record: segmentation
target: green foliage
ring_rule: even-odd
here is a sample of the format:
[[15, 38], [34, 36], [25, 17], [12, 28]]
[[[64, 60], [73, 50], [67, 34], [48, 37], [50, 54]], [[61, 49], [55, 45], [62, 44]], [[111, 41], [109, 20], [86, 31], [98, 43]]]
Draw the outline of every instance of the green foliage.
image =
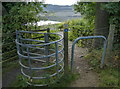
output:
[[[100, 77], [99, 76], [100, 80], [100, 85], [98, 86], [103, 87], [119, 87], [119, 74], [118, 65], [112, 66], [108, 65], [105, 61], [105, 67], [104, 65], [105, 68], [104, 69], [100, 69], [100, 63], [102, 52], [102, 50], [93, 50], [93, 51], [89, 53], [89, 54], [85, 56], [85, 59], [88, 60], [88, 61], [92, 68], [93, 69], [98, 73]], [[114, 62], [116, 59], [116, 57], [115, 56], [120, 54], [117, 54], [114, 56], [113, 57]], [[118, 62], [117, 60], [116, 63]]]
[[94, 2], [76, 2], [78, 3], [74, 5], [74, 9], [76, 12], [80, 12], [81, 14], [81, 16], [82, 14], [84, 18], [88, 20], [90, 21], [88, 22], [94, 22], [95, 14], [95, 7], [96, 3]]
[[88, 60], [92, 67], [97, 70], [98, 69], [99, 70], [102, 56], [102, 51], [104, 50], [92, 50], [90, 53], [85, 56], [85, 59], [90, 59]]
[[[120, 34], [119, 36], [120, 32], [120, 2], [110, 2], [106, 3], [102, 3], [101, 5], [101, 9], [102, 9], [106, 10], [109, 14], [109, 23], [111, 24], [115, 24], [116, 28], [115, 27], [116, 31], [115, 34], [115, 38], [114, 42], [115, 44], [120, 43]], [[94, 2], [76, 2], [78, 3], [74, 5], [74, 9], [76, 12], [80, 12], [82, 16], [90, 22], [94, 23], [95, 19], [95, 15], [96, 9], [95, 7], [96, 3]]]
[[3, 59], [2, 60], [12, 57], [15, 55], [17, 55], [17, 50], [15, 49], [13, 50], [12, 50], [3, 54], [2, 55]]
[[7, 72], [9, 72], [14, 69], [17, 69], [19, 67], [18, 62], [19, 61], [14, 61], [10, 62], [3, 62], [2, 65], [2, 72], [3, 74]]
[[[78, 78], [79, 78], [79, 74], [77, 73], [69, 73], [70, 74], [66, 76], [66, 75], [61, 76], [63, 77], [59, 77], [59, 80], [55, 81], [57, 77], [58, 76], [52, 77], [54, 78], [49, 78], [49, 74], [45, 74], [44, 77], [48, 77], [48, 79], [47, 79], [41, 80], [43, 79], [39, 80], [41, 79], [35, 80], [31, 80], [35, 83], [33, 84], [37, 83], [35, 84], [42, 84], [40, 83], [45, 84], [47, 84], [45, 83], [50, 84], [47, 86], [52, 88], [53, 87], [66, 87], [72, 83], [72, 82]], [[23, 80], [23, 76], [21, 75], [22, 74], [18, 75], [16, 80], [13, 82], [12, 82], [10, 86], [13, 87], [31, 87], [25, 82], [29, 81], [30, 83], [30, 79], [29, 79], [24, 78]]]
[[[93, 35], [94, 29], [93, 31], [94, 27], [94, 23], [90, 23], [90, 22], [84, 19], [80, 19], [76, 20], [73, 20], [65, 22], [68, 24], [70, 30], [69, 35], [69, 40], [72, 41], [79, 37], [85, 36], [89, 36]], [[80, 40], [78, 43], [79, 46], [83, 46], [84, 47], [87, 41], [85, 40]]]
[[[91, 59], [89, 60], [89, 64], [93, 67], [92, 68], [99, 73], [101, 82], [100, 85], [100, 87], [116, 87], [120, 86], [119, 80], [117, 79], [119, 79], [119, 75], [118, 75], [119, 73], [117, 65], [119, 57], [119, 54], [114, 54], [116, 55], [112, 57], [115, 65], [112, 65], [111, 67], [107, 64], [106, 63], [106, 68], [102, 70], [99, 68], [101, 57], [101, 53], [102, 51], [95, 50], [93, 51], [87, 55], [86, 56], [85, 58], [87, 59]], [[115, 46], [114, 44], [116, 50], [117, 49], [118, 51], [120, 40], [120, 22], [119, 24], [120, 20], [120, 2], [107, 2], [109, 3], [105, 3], [101, 5], [101, 8], [105, 10], [109, 13], [109, 23], [111, 24], [115, 24], [116, 28], [114, 29], [116, 30], [115, 33], [115, 41], [114, 39]], [[95, 17], [95, 3], [87, 3], [79, 2], [75, 5], [74, 6], [75, 11], [79, 12], [83, 15], [86, 20], [86, 18], [90, 21], [94, 23]], [[92, 18], [89, 16], [93, 15], [93, 17]], [[113, 54], [115, 53], [114, 51]]]
[[[3, 47], [2, 49], [2, 53], [3, 53], [16, 49], [15, 38], [16, 40], [15, 31], [18, 30], [32, 30], [30, 29], [37, 27], [32, 25], [32, 24], [28, 26], [25, 24], [29, 23], [33, 23], [39, 21], [40, 21], [41, 18], [40, 17], [38, 14], [40, 14], [41, 11], [43, 13], [44, 12], [42, 8], [43, 5], [44, 7], [43, 3], [39, 2], [28, 2], [30, 3], [22, 2], [3, 2], [2, 4], [5, 9], [6, 9], [7, 13], [2, 16], [2, 35], [3, 33], [2, 40]], [[3, 58], [6, 59], [4, 58], [5, 56], [5, 54], [4, 56]], [[16, 55], [17, 54], [13, 55], [16, 56]], [[8, 55], [7, 55], [7, 56], [11, 57]]]
[[64, 28], [64, 23], [59, 23], [58, 25], [57, 23], [57, 28], [61, 30]]
[[64, 75], [55, 83], [48, 86], [51, 87], [67, 87], [69, 85], [75, 80], [79, 78], [79, 74], [77, 73], [69, 73], [69, 75]]
[[[11, 43], [6, 43], [2, 45], [2, 53], [3, 53], [16, 49], [16, 45], [15, 42], [9, 42]], [[9, 40], [8, 39], [8, 41], [9, 41]]]
[[11, 87], [19, 87], [23, 88], [24, 87], [28, 87], [29, 85], [25, 82], [29, 81], [25, 78], [24, 79], [22, 75], [18, 75], [17, 78], [17, 80], [13, 82], [10, 86]]
[[[109, 22], [111, 24], [115, 24], [116, 28], [114, 29], [116, 30], [115, 33], [115, 38], [114, 43], [116, 44], [120, 43], [120, 34], [119, 36], [120, 32], [120, 2], [112, 2], [102, 5], [102, 8], [108, 11], [109, 15], [110, 15]], [[120, 46], [119, 45], [119, 47], [120, 47]]]
[[119, 76], [118, 69], [114, 68], [108, 68], [100, 72], [100, 76], [101, 82], [100, 87], [118, 87], [119, 85]]
[[108, 11], [110, 15], [110, 23], [118, 25], [116, 24], [119, 24], [120, 20], [120, 15], [119, 17], [120, 9], [119, 11], [120, 7], [120, 2], [109, 2], [111, 3], [104, 4], [103, 3], [102, 8]]
[[[3, 33], [12, 33], [16, 31], [14, 30], [28, 30], [26, 25], [24, 24], [36, 22], [40, 20], [40, 17], [37, 16], [39, 13], [43, 11], [41, 6], [44, 4], [40, 3], [31, 2], [27, 4], [28, 3], [16, 2], [17, 3], [12, 2], [10, 3], [5, 3], [3, 4], [5, 8], [10, 8], [8, 12], [9, 13], [3, 16], [3, 21], [2, 19], [3, 23]], [[3, 38], [3, 43], [8, 42], [8, 38], [10, 42], [14, 40], [15, 39], [12, 39], [16, 37], [7, 36], [9, 37]], [[14, 4], [14, 6], [11, 5]]]

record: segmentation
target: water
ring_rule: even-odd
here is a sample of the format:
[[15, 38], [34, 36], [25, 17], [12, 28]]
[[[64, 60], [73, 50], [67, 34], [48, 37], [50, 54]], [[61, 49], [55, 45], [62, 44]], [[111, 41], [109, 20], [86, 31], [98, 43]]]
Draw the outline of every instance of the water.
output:
[[62, 23], [58, 21], [46, 21], [42, 20], [36, 23], [38, 27], [39, 26], [48, 25]]

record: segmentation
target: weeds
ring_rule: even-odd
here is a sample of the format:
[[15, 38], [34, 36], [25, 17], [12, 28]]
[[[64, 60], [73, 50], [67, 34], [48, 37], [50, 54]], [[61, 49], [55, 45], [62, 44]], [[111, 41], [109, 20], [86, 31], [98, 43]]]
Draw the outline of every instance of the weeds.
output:
[[[100, 65], [99, 67], [100, 63], [101, 57], [102, 52], [101, 54], [102, 50], [93, 50], [92, 52], [85, 56], [85, 59], [88, 59], [89, 64], [91, 65], [96, 72], [98, 72], [98, 73], [100, 77], [100, 82], [99, 86], [102, 87], [119, 87], [120, 83], [119, 85], [119, 75], [118, 66], [113, 66], [115, 65], [111, 66], [110, 65], [106, 63], [104, 67], [104, 69], [100, 69]], [[117, 55], [113, 56], [114, 59], [113, 60], [115, 59], [116, 61], [115, 56]], [[116, 63], [117, 65], [117, 62]]]
[[[47, 79], [43, 80], [37, 80], [34, 82], [39, 83], [46, 83], [50, 84], [46, 87], [68, 87], [66, 86], [70, 85], [70, 83], [77, 79], [78, 77], [79, 79], [79, 74], [77, 73], [69, 73], [69, 75], [65, 76], [67, 75], [64, 75], [56, 81], [54, 83], [53, 81], [56, 79], [54, 78], [50, 79], [50, 78], [46, 80]], [[17, 80], [13, 82], [10, 86], [15, 87], [33, 87], [31, 86], [30, 86], [25, 82], [29, 81], [31, 81], [25, 78], [23, 80], [23, 76], [22, 75], [18, 75]], [[50, 75], [45, 75], [43, 76], [47, 77]], [[53, 82], [53, 83], [51, 83], [49, 82]]]
[[24, 79], [22, 75], [18, 75], [17, 78], [17, 80], [13, 82], [10, 86], [13, 87], [28, 87], [28, 84], [25, 82], [29, 81], [25, 78]]
[[79, 78], [79, 74], [77, 73], [70, 73], [67, 75], [63, 75], [62, 78], [61, 78], [55, 83], [49, 86], [52, 87], [67, 87], [69, 85], [78, 78]]
[[11, 70], [19, 67], [17, 59], [16, 61], [8, 62], [10, 63], [4, 62], [6, 63], [2, 64], [2, 72], [3, 74], [7, 72], [11, 71]]

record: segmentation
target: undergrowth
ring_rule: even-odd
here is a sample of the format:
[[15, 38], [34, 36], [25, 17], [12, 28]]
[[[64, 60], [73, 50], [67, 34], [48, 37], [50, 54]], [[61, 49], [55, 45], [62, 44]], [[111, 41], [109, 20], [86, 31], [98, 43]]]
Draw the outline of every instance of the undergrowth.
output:
[[[85, 56], [85, 59], [88, 60], [89, 64], [92, 66], [93, 70], [97, 72], [98, 73], [100, 78], [100, 82], [99, 87], [115, 87], [120, 88], [119, 86], [120, 86], [119, 78], [120, 76], [119, 74], [120, 72], [118, 69], [118, 65], [117, 64], [119, 63], [116, 63], [120, 60], [118, 59], [116, 59], [116, 55], [119, 55], [114, 53], [117, 53], [115, 52], [112, 53], [113, 58], [112, 56], [113, 59], [112, 59], [114, 62], [114, 64], [112, 64], [112, 66], [107, 63], [109, 62], [105, 62], [104, 68], [102, 69], [101, 70], [100, 65], [102, 50], [93, 50], [93, 51], [89, 53], [89, 54]], [[117, 65], [114, 65], [115, 63]], [[109, 60], [108, 58], [107, 60]]]
[[69, 85], [78, 78], [79, 78], [79, 74], [77, 73], [70, 73], [72, 72], [68, 73], [68, 75], [63, 75], [62, 78], [59, 79], [58, 82], [55, 83], [49, 86], [50, 87], [67, 87]]
[[[66, 87], [72, 83], [72, 82], [78, 78], [79, 78], [79, 74], [77, 73], [71, 73], [71, 71], [68, 75], [64, 75], [59, 79], [55, 82], [51, 84], [48, 84], [50, 85], [44, 87], [48, 88], [61, 87]], [[22, 88], [27, 87], [33, 87], [35, 86], [31, 86], [26, 83], [28, 80], [27, 79], [23, 79], [23, 76], [22, 75], [18, 75], [16, 81], [15, 81], [9, 86], [12, 87], [22, 87], [20, 88], [24, 87]], [[43, 82], [40, 80], [38, 80], [38, 82]], [[39, 86], [38, 88], [40, 88]], [[47, 82], [48, 82], [48, 81], [47, 80]]]
[[2, 73], [5, 74], [5, 73], [10, 71], [14, 69], [19, 67], [18, 62], [16, 59], [15, 61], [7, 62], [6, 61], [3, 65], [2, 63]]

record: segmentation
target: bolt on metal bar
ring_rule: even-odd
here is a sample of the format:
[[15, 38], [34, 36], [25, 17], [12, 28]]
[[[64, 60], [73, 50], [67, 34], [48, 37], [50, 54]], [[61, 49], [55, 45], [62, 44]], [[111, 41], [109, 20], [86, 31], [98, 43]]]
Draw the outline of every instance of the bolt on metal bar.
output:
[[89, 39], [100, 38], [104, 39], [104, 49], [102, 55], [100, 67], [103, 68], [104, 61], [106, 53], [107, 39], [103, 36], [88, 36], [86, 37], [80, 37], [75, 40], [72, 45], [71, 54], [71, 70], [73, 73], [74, 61], [74, 54], [75, 44], [80, 40], [85, 39]]

